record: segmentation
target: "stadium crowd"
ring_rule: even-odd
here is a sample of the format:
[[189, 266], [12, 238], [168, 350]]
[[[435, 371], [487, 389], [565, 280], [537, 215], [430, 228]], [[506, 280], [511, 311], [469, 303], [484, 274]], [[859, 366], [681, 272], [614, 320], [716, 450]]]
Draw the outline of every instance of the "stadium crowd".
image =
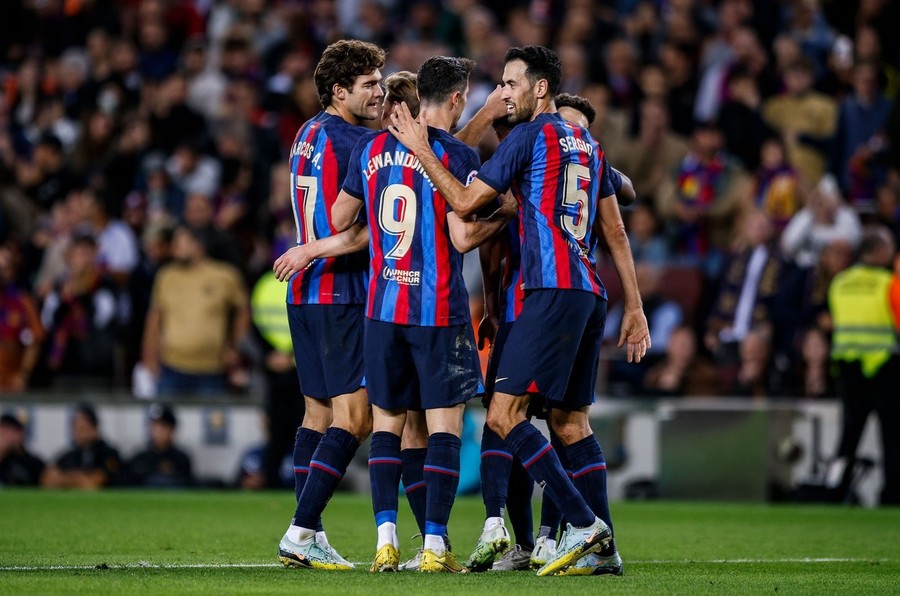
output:
[[[475, 60], [469, 115], [478, 108], [499, 79], [504, 51], [513, 45], [542, 44], [558, 50], [563, 66], [563, 90], [589, 98], [598, 114], [592, 129], [613, 165], [634, 180], [639, 200], [624, 212], [653, 339], [653, 351], [640, 367], [622, 367], [623, 358], [611, 346], [604, 363], [607, 387], [613, 394], [813, 397], [835, 395], [828, 364], [830, 333], [827, 294], [830, 280], [852, 263], [866, 224], [881, 224], [900, 237], [900, 61], [900, 41], [890, 30], [900, 17], [897, 4], [881, 0], [595, 0], [536, 0], [493, 3], [470, 0], [45, 0], [6, 0], [0, 25], [0, 392], [14, 392], [86, 379], [112, 387], [130, 387], [133, 369], [160, 374], [160, 390], [188, 377], [197, 391], [246, 391], [256, 372], [283, 373], [292, 363], [250, 326], [250, 290], [296, 237], [290, 204], [287, 154], [299, 126], [320, 110], [311, 72], [326, 44], [349, 35], [388, 49], [384, 73], [416, 69], [430, 55], [462, 55]], [[613, 305], [619, 295], [612, 262], [599, 261]], [[177, 286], [197, 290], [191, 299], [178, 299]], [[618, 332], [612, 307], [609, 327], [613, 345]]]

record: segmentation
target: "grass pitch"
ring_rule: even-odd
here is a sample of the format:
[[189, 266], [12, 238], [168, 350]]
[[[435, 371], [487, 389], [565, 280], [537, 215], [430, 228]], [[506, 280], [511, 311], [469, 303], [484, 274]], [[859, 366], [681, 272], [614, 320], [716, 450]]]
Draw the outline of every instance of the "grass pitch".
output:
[[[529, 572], [441, 576], [406, 573], [375, 575], [366, 571], [374, 549], [375, 536], [369, 500], [366, 496], [336, 495], [326, 512], [325, 524], [331, 541], [346, 558], [363, 563], [356, 572], [325, 572], [281, 568], [276, 559], [276, 545], [292, 514], [292, 493], [269, 493], [112, 491], [95, 493], [0, 490], [0, 593], [76, 593], [357, 594], [438, 593], [446, 595], [553, 593], [575, 594], [620, 593], [900, 593], [900, 509], [867, 510], [832, 507], [649, 502], [613, 504], [617, 541], [625, 563], [625, 577], [538, 577]], [[474, 545], [481, 528], [483, 510], [478, 497], [458, 498], [449, 529], [456, 553], [464, 559]], [[410, 514], [402, 510], [400, 522], [401, 537], [416, 531]], [[400, 556], [409, 555], [416, 546], [411, 539]]]

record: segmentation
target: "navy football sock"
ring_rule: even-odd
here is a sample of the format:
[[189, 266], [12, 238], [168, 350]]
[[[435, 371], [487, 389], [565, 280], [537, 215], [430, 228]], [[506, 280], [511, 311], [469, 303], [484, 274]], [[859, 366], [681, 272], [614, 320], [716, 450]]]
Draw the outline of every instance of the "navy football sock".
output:
[[447, 534], [447, 526], [459, 481], [461, 439], [452, 434], [446, 433], [433, 433], [428, 440], [428, 447], [424, 469], [424, 479], [426, 483], [426, 513], [425, 536], [433, 535], [444, 538]]
[[532, 502], [532, 498], [534, 483], [529, 474], [525, 471], [517, 458], [513, 463], [509, 481], [509, 492], [507, 500], [507, 510], [509, 518], [515, 537], [515, 542], [526, 550], [531, 550], [534, 546]]
[[537, 483], [545, 487], [545, 495], [556, 500], [557, 504], [570, 523], [577, 527], [586, 527], [594, 522], [594, 514], [574, 486], [566, 474], [555, 451], [545, 437], [531, 424], [526, 420], [515, 426], [506, 437], [506, 443], [521, 460], [525, 469]]
[[482, 435], [480, 471], [482, 491], [482, 496], [486, 512], [486, 517], [501, 517], [507, 501], [507, 491], [509, 486], [513, 457], [505, 442], [485, 424]]
[[591, 435], [567, 447], [566, 451], [571, 463], [573, 483], [587, 502], [596, 516], [603, 520], [612, 529], [612, 524], [607, 495], [607, 488], [606, 483], [607, 477], [606, 462], [600, 446], [595, 437]]
[[351, 433], [339, 428], [329, 428], [322, 438], [310, 461], [308, 478], [298, 502], [293, 524], [305, 528], [316, 528], [323, 512], [344, 474], [347, 466], [354, 456], [359, 446], [358, 440]]
[[402, 480], [407, 500], [415, 518], [420, 532], [424, 538], [425, 530], [426, 493], [423, 469], [428, 448], [407, 448], [400, 452], [402, 463]]
[[[298, 428], [295, 438], [295, 443], [293, 453], [293, 464], [295, 484], [295, 496], [297, 501], [299, 501], [309, 474], [309, 464], [313, 454], [321, 441], [323, 434], [311, 429], [306, 428], [302, 426]], [[316, 523], [315, 529], [319, 532], [323, 530], [321, 518]]]
[[373, 511], [375, 518], [376, 527], [387, 521], [396, 524], [399, 505], [399, 486], [402, 468], [400, 445], [400, 436], [388, 432], [380, 431], [373, 434], [371, 438], [368, 463]]
[[[541, 518], [540, 525], [549, 529], [549, 537], [556, 540], [559, 528], [562, 523], [562, 513], [556, 503], [552, 498], [543, 498], [541, 508]], [[571, 479], [571, 473], [569, 461], [564, 446], [556, 434], [551, 431], [551, 444], [556, 452], [562, 466]]]

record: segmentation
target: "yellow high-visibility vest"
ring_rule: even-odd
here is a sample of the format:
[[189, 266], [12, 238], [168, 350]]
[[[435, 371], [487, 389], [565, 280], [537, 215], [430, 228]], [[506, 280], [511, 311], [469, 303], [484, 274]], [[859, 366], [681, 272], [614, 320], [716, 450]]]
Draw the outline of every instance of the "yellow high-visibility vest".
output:
[[273, 346], [279, 352], [292, 353], [292, 341], [288, 322], [285, 285], [277, 280], [273, 272], [269, 272], [261, 277], [254, 287], [251, 296], [251, 308], [253, 321], [263, 338]]
[[885, 362], [897, 351], [898, 347], [889, 295], [892, 276], [887, 270], [865, 265], [856, 265], [837, 275], [829, 288], [829, 305], [834, 327], [831, 354], [832, 359], [842, 361], [860, 361], [864, 376], [873, 377]]

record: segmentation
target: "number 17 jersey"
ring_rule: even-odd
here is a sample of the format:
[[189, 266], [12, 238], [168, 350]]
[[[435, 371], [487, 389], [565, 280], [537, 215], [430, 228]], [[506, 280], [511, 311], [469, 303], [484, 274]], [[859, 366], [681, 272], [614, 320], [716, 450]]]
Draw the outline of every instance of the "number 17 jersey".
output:
[[[323, 111], [304, 124], [298, 132], [290, 153], [291, 187], [291, 201], [298, 235], [296, 244], [300, 245], [336, 234], [331, 222], [331, 211], [344, 180], [351, 152], [359, 138], [371, 130], [353, 125], [338, 116]], [[297, 273], [290, 279], [287, 292], [287, 304], [363, 304], [365, 300], [365, 285], [368, 263], [364, 250], [349, 255], [316, 260], [308, 268]]]
[[[468, 323], [470, 319], [467, 294], [462, 275], [462, 256], [451, 243], [448, 219], [449, 205], [428, 177], [416, 156], [385, 130], [362, 137], [353, 151], [343, 189], [352, 196], [365, 202], [370, 234], [370, 275], [366, 315], [371, 319], [405, 325], [441, 327]], [[475, 174], [480, 163], [476, 152], [442, 130], [429, 128], [429, 141], [438, 160], [459, 180], [465, 184]]]

